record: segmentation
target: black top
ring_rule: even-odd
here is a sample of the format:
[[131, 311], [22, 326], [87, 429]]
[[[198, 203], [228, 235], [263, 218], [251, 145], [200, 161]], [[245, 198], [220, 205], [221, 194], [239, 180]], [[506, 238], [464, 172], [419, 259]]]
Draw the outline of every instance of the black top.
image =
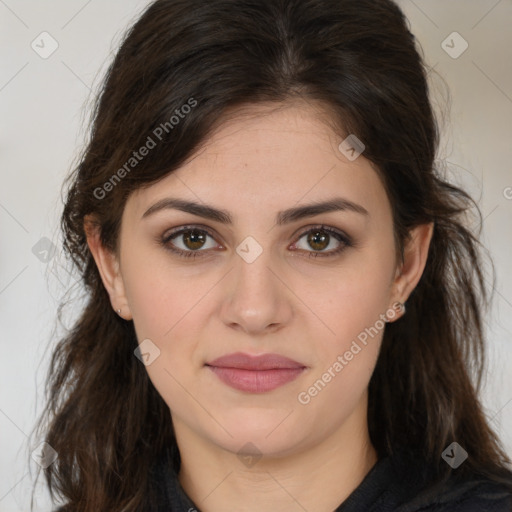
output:
[[[458, 478], [456, 469], [444, 484], [428, 486], [429, 472], [421, 462], [404, 452], [398, 452], [390, 456], [379, 459], [360, 484], [333, 512], [512, 512], [512, 492], [499, 484], [483, 478]], [[152, 508], [152, 512], [201, 512], [199, 505], [193, 502], [184, 491], [178, 479], [179, 457], [174, 448], [161, 456], [154, 467], [153, 482], [158, 492], [158, 503]]]

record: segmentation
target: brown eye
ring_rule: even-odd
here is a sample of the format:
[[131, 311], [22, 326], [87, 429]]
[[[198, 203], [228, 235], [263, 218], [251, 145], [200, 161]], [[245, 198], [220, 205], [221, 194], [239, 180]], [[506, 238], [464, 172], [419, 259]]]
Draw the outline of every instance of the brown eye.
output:
[[[210, 249], [225, 249], [221, 245], [217, 244], [214, 235], [206, 229], [193, 226], [184, 226], [164, 235], [160, 240], [161, 245], [180, 256], [187, 257], [196, 257], [212, 255]], [[293, 246], [293, 250], [298, 249], [302, 252], [307, 252], [309, 257], [316, 257], [320, 256], [327, 257], [334, 256], [340, 253], [348, 247], [353, 247], [354, 244], [349, 236], [332, 228], [321, 226], [317, 226], [306, 231]], [[305, 243], [301, 243], [302, 239], [305, 239]], [[209, 237], [211, 241], [209, 246], [208, 243]]]
[[[341, 252], [348, 247], [353, 247], [353, 242], [347, 235], [330, 228], [321, 226], [310, 229], [304, 233], [294, 245], [297, 249], [308, 252], [310, 257], [325, 256], [333, 256]], [[305, 243], [300, 242], [305, 238]]]
[[[211, 234], [207, 230], [191, 227], [185, 227], [164, 236], [161, 243], [170, 250], [180, 253], [187, 256], [195, 255], [195, 253], [204, 252], [208, 249], [214, 248], [217, 246]], [[208, 246], [208, 238], [213, 239]]]
[[204, 233], [196, 230], [193, 230], [182, 233], [182, 239], [186, 247], [192, 250], [196, 250], [202, 248], [206, 241], [206, 237]]
[[315, 230], [310, 232], [307, 236], [307, 241], [310, 246], [314, 249], [320, 251], [324, 249], [328, 246], [330, 240], [330, 236], [324, 232]]

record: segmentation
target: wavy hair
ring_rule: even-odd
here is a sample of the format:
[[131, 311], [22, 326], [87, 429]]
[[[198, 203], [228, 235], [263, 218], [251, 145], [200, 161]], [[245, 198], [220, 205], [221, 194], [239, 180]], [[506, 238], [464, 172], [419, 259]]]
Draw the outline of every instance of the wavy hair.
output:
[[[179, 167], [193, 154], [227, 115], [240, 107], [269, 101], [277, 105], [297, 100], [322, 104], [340, 138], [353, 133], [366, 145], [364, 156], [376, 165], [392, 206], [396, 247], [402, 251], [410, 230], [419, 224], [434, 222], [434, 230], [424, 274], [407, 302], [407, 314], [398, 322], [387, 324], [378, 361], [369, 385], [368, 421], [371, 440], [381, 458], [402, 447], [413, 452], [435, 468], [435, 480], [445, 479], [453, 471], [441, 458], [442, 451], [455, 440], [471, 455], [456, 474], [476, 473], [512, 485], [505, 452], [486, 419], [478, 394], [485, 362], [483, 315], [490, 298], [484, 282], [482, 247], [468, 225], [468, 213], [479, 208], [465, 191], [449, 183], [436, 163], [440, 133], [430, 98], [427, 67], [403, 12], [390, 0], [155, 0], [128, 31], [107, 72], [94, 107], [90, 137], [78, 163], [66, 182], [66, 196], [61, 222], [65, 250], [81, 277], [87, 300], [74, 326], [59, 340], [51, 358], [46, 383], [46, 404], [37, 426], [58, 454], [58, 459], [43, 472], [52, 497], [64, 502], [63, 510], [77, 512], [133, 512], [146, 509], [155, 493], [149, 473], [156, 458], [166, 446], [177, 446], [168, 408], [133, 352], [138, 345], [132, 322], [121, 319], [113, 310], [86, 241], [84, 217], [93, 214], [97, 221], [104, 247], [117, 251], [120, 221], [127, 198], [134, 191], [154, 183]], [[126, 167], [134, 152], [150, 138], [158, 144], [143, 158]]]

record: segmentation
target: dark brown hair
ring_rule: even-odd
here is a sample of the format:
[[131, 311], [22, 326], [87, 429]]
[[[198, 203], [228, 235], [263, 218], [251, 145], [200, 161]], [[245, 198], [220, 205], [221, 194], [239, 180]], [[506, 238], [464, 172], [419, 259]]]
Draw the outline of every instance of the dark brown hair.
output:
[[[416, 41], [401, 10], [389, 0], [156, 0], [129, 31], [109, 69], [94, 110], [90, 141], [69, 180], [62, 222], [66, 250], [83, 279], [88, 300], [78, 320], [58, 344], [52, 356], [47, 383], [48, 403], [38, 425], [59, 458], [44, 471], [51, 493], [70, 505], [66, 510], [125, 512], [144, 510], [152, 493], [150, 468], [163, 447], [175, 444], [169, 408], [150, 382], [146, 369], [133, 354], [137, 342], [132, 322], [124, 321], [114, 312], [86, 242], [84, 216], [95, 215], [105, 247], [116, 251], [121, 216], [127, 197], [138, 188], [151, 185], [186, 162], [230, 110], [252, 104], [301, 100], [323, 105], [341, 138], [353, 133], [367, 146], [363, 155], [377, 166], [392, 206], [396, 240], [402, 251], [410, 229], [422, 223], [436, 223], [424, 275], [407, 302], [407, 314], [399, 321], [387, 325], [378, 362], [370, 383], [368, 420], [371, 439], [380, 457], [404, 447], [437, 469], [435, 479], [445, 479], [452, 470], [440, 457], [450, 442], [457, 441], [470, 455], [456, 474], [479, 473], [495, 480], [506, 480], [508, 460], [494, 432], [489, 427], [477, 395], [484, 366], [483, 310], [490, 300], [484, 281], [479, 237], [466, 226], [468, 213], [479, 208], [464, 191], [448, 183], [434, 163], [439, 139], [427, 83], [427, 72]], [[132, 161], [134, 151], [146, 144], [149, 136], [156, 144], [143, 159]]]

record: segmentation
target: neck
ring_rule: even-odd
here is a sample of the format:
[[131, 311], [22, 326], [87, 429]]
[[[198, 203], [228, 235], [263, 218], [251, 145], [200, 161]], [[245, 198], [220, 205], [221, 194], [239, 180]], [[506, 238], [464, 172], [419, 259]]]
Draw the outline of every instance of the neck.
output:
[[215, 444], [187, 428], [175, 418], [173, 419], [181, 458], [179, 481], [187, 494], [203, 512], [225, 511], [227, 502], [230, 510], [249, 512], [274, 509], [286, 512], [305, 510], [314, 510], [320, 512], [332, 512], [344, 501], [361, 482], [377, 461], [377, 454], [369, 439], [365, 414], [355, 411], [341, 427], [316, 444], [282, 457], [263, 457], [250, 467], [245, 467], [236, 454]]

